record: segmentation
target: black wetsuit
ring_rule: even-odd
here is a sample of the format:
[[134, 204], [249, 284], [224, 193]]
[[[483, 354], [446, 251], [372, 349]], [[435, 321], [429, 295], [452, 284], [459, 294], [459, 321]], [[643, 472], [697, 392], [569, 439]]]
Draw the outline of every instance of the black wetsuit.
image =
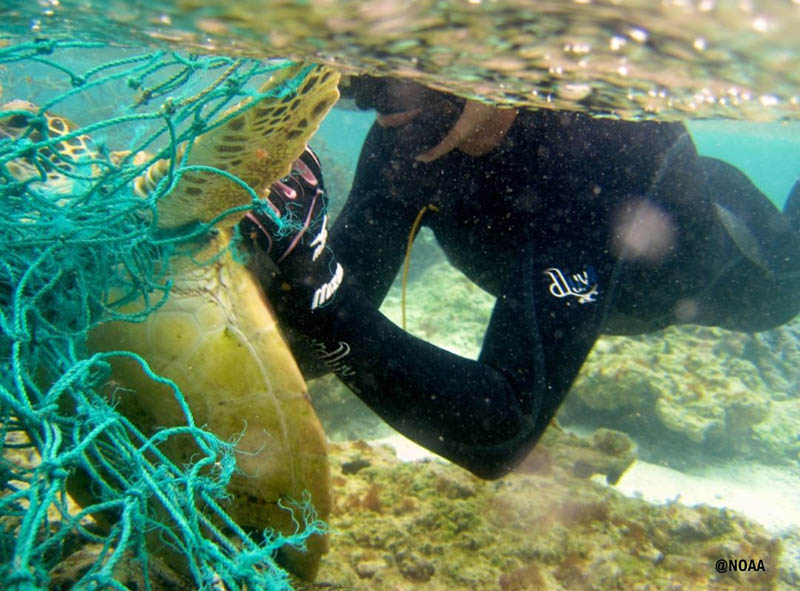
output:
[[[750, 331], [771, 328], [789, 320], [799, 309], [800, 244], [792, 221], [781, 213], [735, 168], [716, 160], [699, 157], [683, 125], [651, 122], [633, 123], [596, 119], [571, 112], [521, 112], [502, 143], [488, 154], [475, 159], [456, 150], [427, 165], [412, 158], [437, 138], [423, 137], [424, 120], [398, 128], [372, 127], [363, 148], [352, 192], [330, 232], [328, 244], [345, 269], [345, 280], [329, 306], [311, 313], [283, 316], [310, 338], [317, 353], [361, 399], [400, 432], [480, 476], [492, 479], [508, 471], [528, 452], [553, 417], [596, 339], [603, 333], [642, 333], [685, 321]], [[439, 209], [424, 216], [423, 223], [431, 228], [451, 263], [497, 298], [478, 361], [462, 358], [405, 333], [377, 311], [401, 265], [410, 229], [419, 210], [430, 203]]]

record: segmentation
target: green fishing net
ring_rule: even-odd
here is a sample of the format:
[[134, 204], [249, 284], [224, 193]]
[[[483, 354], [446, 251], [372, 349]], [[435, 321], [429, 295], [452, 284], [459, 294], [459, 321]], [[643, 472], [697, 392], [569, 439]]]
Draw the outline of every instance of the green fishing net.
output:
[[[98, 323], [113, 320], [139, 321], [169, 298], [170, 283], [164, 279], [171, 253], [205, 229], [194, 227], [166, 235], [156, 232], [153, 223], [154, 202], [166, 194], [181, 171], [176, 146], [200, 134], [223, 110], [254, 92], [250, 79], [292, 64], [281, 60], [262, 61], [181, 55], [160, 51], [148, 53], [121, 52], [99, 44], [66, 41], [6, 42], [0, 50], [3, 102], [19, 98], [36, 104], [37, 112], [11, 107], [3, 117], [20, 116], [18, 134], [0, 134], [0, 353], [2, 360], [0, 399], [0, 576], [4, 590], [25, 591], [51, 588], [52, 570], [67, 553], [89, 542], [98, 548], [97, 559], [80, 573], [75, 589], [128, 589], [115, 574], [125, 559], [142, 569], [145, 588], [149, 588], [154, 538], [185, 562], [183, 569], [198, 589], [291, 589], [288, 575], [273, 561], [277, 548], [288, 543], [301, 548], [307, 537], [324, 529], [308, 505], [298, 505], [298, 532], [285, 537], [273, 532], [257, 543], [225, 514], [226, 484], [235, 468], [232, 445], [195, 424], [177, 386], [150, 372], [151, 379], [169, 384], [185, 410], [186, 424], [146, 437], [100, 392], [108, 380], [111, 355], [133, 356], [148, 372], [145, 360], [124, 352], [89, 354], [85, 347], [87, 332]], [[173, 158], [172, 170], [146, 200], [133, 194], [132, 182], [155, 158]], [[174, 465], [158, 451], [163, 438], [191, 434], [201, 452], [189, 466]], [[87, 475], [94, 503], [77, 509], [67, 501], [66, 480], [77, 471]], [[70, 162], [54, 157], [57, 142], [90, 136], [92, 152]], [[47, 135], [45, 111], [82, 121], [82, 127], [58, 138]], [[119, 312], [120, 305], [143, 298], [150, 304], [145, 311], [129, 317]], [[293, 92], [304, 79], [302, 70], [274, 92]], [[102, 515], [112, 526], [100, 529], [89, 517]], [[144, 149], [154, 156], [141, 163], [131, 156]]]

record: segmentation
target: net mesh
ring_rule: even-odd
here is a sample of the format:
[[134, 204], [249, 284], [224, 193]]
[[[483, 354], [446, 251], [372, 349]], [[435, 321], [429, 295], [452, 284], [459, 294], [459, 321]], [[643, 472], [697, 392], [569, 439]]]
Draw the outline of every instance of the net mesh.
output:
[[[24, 591], [52, 588], [53, 569], [67, 552], [88, 542], [97, 545], [97, 558], [78, 578], [77, 589], [128, 589], [118, 575], [121, 564], [130, 559], [142, 570], [145, 588], [150, 588], [153, 539], [180, 555], [185, 573], [199, 589], [291, 589], [290, 577], [274, 561], [277, 548], [287, 543], [301, 548], [308, 537], [323, 530], [307, 500], [293, 507], [299, 527], [293, 536], [271, 532], [256, 542], [225, 514], [226, 485], [235, 468], [232, 442], [222, 441], [195, 423], [177, 385], [152, 373], [144, 359], [127, 352], [89, 354], [85, 346], [88, 331], [99, 323], [114, 320], [139, 321], [163, 304], [171, 290], [165, 274], [170, 255], [205, 229], [197, 226], [166, 235], [154, 231], [154, 205], [181, 175], [177, 146], [215, 125], [224, 109], [255, 92], [249, 84], [254, 78], [288, 66], [289, 62], [186, 56], [168, 52], [124, 53], [94, 43], [63, 41], [7, 42], [0, 51], [4, 97], [36, 101], [37, 112], [8, 103], [4, 117], [22, 116], [18, 134], [0, 134], [0, 311], [2, 370], [0, 386], [0, 578], [5, 589]], [[146, 437], [101, 394], [114, 355], [133, 357], [154, 381], [168, 384], [185, 412], [186, 424]], [[158, 451], [164, 438], [190, 434], [201, 452], [190, 466], [177, 466]], [[131, 182], [157, 158], [173, 158], [168, 174], [146, 200], [134, 195]], [[87, 474], [94, 503], [76, 509], [66, 494], [67, 478], [77, 470]], [[47, 134], [45, 112], [73, 115], [84, 124], [56, 138]], [[92, 147], [89, 153], [69, 159], [59, 157], [59, 143], [82, 139]], [[120, 305], [143, 298], [148, 304], [141, 313], [121, 314]], [[302, 71], [271, 92], [292, 93], [305, 77]], [[91, 518], [104, 515], [111, 528], [98, 528]], [[154, 155], [141, 161], [133, 156], [145, 150]], [[36, 460], [20, 461], [34, 449]]]

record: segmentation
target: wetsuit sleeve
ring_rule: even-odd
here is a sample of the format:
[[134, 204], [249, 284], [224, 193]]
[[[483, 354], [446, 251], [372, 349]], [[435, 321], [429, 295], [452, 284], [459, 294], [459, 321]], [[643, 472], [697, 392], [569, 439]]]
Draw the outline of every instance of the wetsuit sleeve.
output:
[[359, 284], [364, 295], [374, 304], [379, 306], [390, 288], [403, 261], [409, 233], [418, 209], [417, 202], [423, 200], [415, 184], [386, 178], [387, 174], [391, 174], [392, 162], [396, 157], [391, 150], [392, 142], [385, 140], [383, 136], [391, 133], [375, 124], [369, 132], [360, 155], [353, 186], [344, 207], [331, 228], [328, 243], [339, 261], [347, 268], [352, 270], [350, 278]]
[[343, 283], [331, 305], [313, 312], [292, 314], [292, 322], [310, 339], [316, 351], [356, 394], [394, 428], [424, 446], [484, 478], [496, 478], [508, 472], [529, 452], [552, 418], [595, 339], [601, 322], [596, 279], [592, 275], [584, 287], [577, 286], [574, 291], [588, 293], [583, 304], [574, 294], [566, 302], [552, 295], [549, 288], [554, 283], [532, 256], [524, 256], [504, 293], [496, 302], [479, 359], [470, 361], [408, 334], [384, 317], [352, 281]]
[[[378, 308], [387, 294], [402, 264], [409, 233], [418, 209], [416, 205], [418, 188], [404, 178], [386, 178], [393, 168], [393, 161], [398, 156], [392, 152], [393, 142], [384, 137], [392, 132], [374, 124], [366, 138], [358, 162], [354, 183], [345, 205], [330, 228], [327, 244], [347, 271], [342, 289], [347, 292], [357, 292], [371, 307]], [[335, 351], [328, 357], [318, 355], [303, 333], [293, 330], [292, 323], [296, 316], [305, 314], [304, 310], [295, 310], [295, 304], [281, 287], [281, 281], [271, 279], [269, 271], [262, 268], [258, 272], [284, 327], [284, 333], [304, 376], [310, 380], [331, 371], [322, 361], [330, 361], [336, 357]]]

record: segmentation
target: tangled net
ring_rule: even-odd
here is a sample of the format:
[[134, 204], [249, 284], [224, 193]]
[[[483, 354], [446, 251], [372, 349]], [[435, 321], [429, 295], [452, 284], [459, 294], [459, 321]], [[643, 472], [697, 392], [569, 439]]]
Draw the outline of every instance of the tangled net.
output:
[[[255, 92], [246, 85], [253, 78], [294, 64], [287, 62], [187, 56], [162, 51], [132, 55], [89, 66], [111, 50], [99, 43], [41, 41], [4, 46], [0, 51], [6, 97], [36, 101], [41, 109], [18, 137], [0, 137], [0, 354], [3, 358], [0, 403], [0, 574], [4, 590], [27, 591], [51, 588], [52, 569], [71, 550], [89, 542], [99, 547], [97, 558], [79, 578], [76, 589], [128, 589], [115, 573], [127, 559], [142, 569], [145, 588], [150, 589], [152, 554], [149, 544], [155, 539], [180, 555], [196, 589], [290, 590], [290, 578], [273, 560], [277, 548], [288, 543], [301, 548], [308, 537], [324, 529], [308, 503], [295, 506], [298, 529], [293, 536], [269, 532], [264, 541], [254, 541], [225, 513], [226, 485], [235, 467], [233, 446], [195, 424], [177, 385], [148, 371], [146, 361], [128, 352], [88, 354], [85, 347], [87, 333], [99, 323], [114, 320], [139, 321], [163, 304], [169, 293], [165, 262], [176, 249], [205, 230], [197, 227], [167, 236], [157, 233], [152, 221], [155, 202], [166, 193], [181, 170], [176, 147], [204, 131], [224, 109]], [[109, 377], [109, 357], [116, 355], [134, 356], [153, 380], [170, 385], [185, 412], [186, 424], [146, 437], [99, 392]], [[70, 166], [44, 161], [58, 142], [90, 133], [98, 157]], [[90, 110], [94, 122], [62, 137], [47, 137], [43, 112], [66, 113]], [[201, 452], [190, 466], [177, 466], [159, 452], [159, 442], [172, 436], [191, 434]], [[131, 182], [156, 159], [167, 157], [176, 165], [146, 200], [134, 195]], [[88, 475], [95, 503], [77, 510], [68, 499], [65, 482], [76, 470]], [[146, 163], [112, 156], [111, 146], [136, 153], [146, 149], [155, 153]], [[127, 302], [143, 299], [150, 304], [143, 312], [127, 316], [118, 310]], [[14, 162], [27, 161], [34, 174], [23, 180], [9, 172]], [[292, 93], [304, 79], [304, 70], [273, 92]], [[101, 531], [91, 525], [93, 516], [113, 515], [111, 528]], [[57, 192], [45, 181], [52, 168], [67, 180]], [[27, 463], [15, 459], [35, 449], [41, 459]], [[122, 294], [109, 303], [109, 293]]]

